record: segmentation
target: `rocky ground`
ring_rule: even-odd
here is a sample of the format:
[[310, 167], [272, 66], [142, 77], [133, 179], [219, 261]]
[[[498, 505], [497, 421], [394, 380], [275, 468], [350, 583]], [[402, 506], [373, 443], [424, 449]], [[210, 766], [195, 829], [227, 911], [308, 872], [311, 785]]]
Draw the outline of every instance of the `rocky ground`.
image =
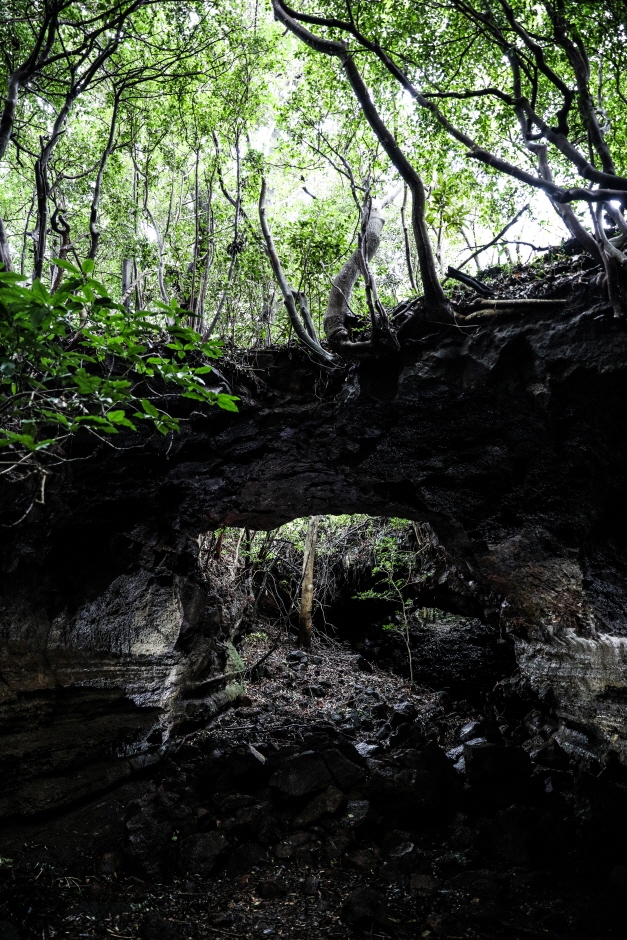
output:
[[241, 648], [250, 673], [246, 697], [203, 730], [192, 734], [146, 774], [61, 817], [8, 824], [0, 836], [0, 940], [118, 937], [122, 940], [196, 940], [200, 938], [442, 938], [472, 940], [606, 940], [623, 937], [627, 905], [627, 788], [618, 768], [580, 766], [552, 740], [550, 706], [526, 698], [514, 681], [505, 680], [479, 705], [455, 695], [409, 684], [405, 678], [379, 668], [350, 646], [320, 638], [308, 657], [285, 639], [260, 634], [247, 639]]

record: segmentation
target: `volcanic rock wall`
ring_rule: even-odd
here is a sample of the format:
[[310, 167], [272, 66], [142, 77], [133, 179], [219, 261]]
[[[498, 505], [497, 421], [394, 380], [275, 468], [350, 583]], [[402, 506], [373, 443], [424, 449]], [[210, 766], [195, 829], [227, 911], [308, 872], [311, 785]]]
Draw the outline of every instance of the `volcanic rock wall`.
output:
[[[172, 439], [121, 438], [122, 449], [102, 449], [87, 460], [76, 460], [49, 479], [45, 505], [35, 504], [23, 522], [12, 527], [35, 497], [39, 481], [2, 484], [3, 544], [0, 623], [2, 638], [0, 738], [3, 766], [2, 812], [29, 812], [77, 798], [157, 757], [169, 735], [209, 716], [234, 685], [224, 678], [225, 646], [233, 621], [197, 567], [198, 534], [220, 524], [266, 529], [311, 513], [363, 512], [429, 521], [439, 541], [442, 561], [435, 590], [452, 609], [478, 614], [514, 637], [520, 671], [560, 718], [560, 744], [582, 760], [614, 753], [627, 763], [625, 568], [627, 433], [627, 336], [624, 328], [581, 289], [562, 313], [541, 311], [439, 331], [416, 324], [399, 360], [368, 363], [326, 376], [296, 351], [261, 351], [236, 367], [230, 376], [242, 400], [238, 415], [203, 408], [182, 414], [185, 429]], [[73, 456], [87, 456], [87, 444], [77, 443]]]
[[0, 814], [31, 813], [69, 803], [120, 780], [159, 757], [172, 734], [206, 721], [241, 690], [235, 654], [228, 642], [235, 612], [227, 609], [198, 574], [194, 553], [165, 545], [136, 530], [127, 534], [94, 524], [86, 529], [65, 532], [65, 538], [39, 544], [38, 550], [24, 543], [4, 581], [0, 625], [3, 646], [0, 656], [0, 729], [1, 755]]

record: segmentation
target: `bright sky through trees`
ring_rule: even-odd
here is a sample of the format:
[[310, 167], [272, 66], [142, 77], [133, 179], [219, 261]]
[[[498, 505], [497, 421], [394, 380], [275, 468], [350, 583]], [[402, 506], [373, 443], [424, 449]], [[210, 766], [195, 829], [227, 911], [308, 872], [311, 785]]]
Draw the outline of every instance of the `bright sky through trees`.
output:
[[[367, 192], [378, 199], [401, 180], [338, 63], [274, 21], [280, 2], [204, 0], [89, 0], [79, 7], [67, 0], [11, 0], [9, 15], [0, 22], [6, 100], [0, 180], [0, 252], [13, 270], [55, 285], [54, 257], [95, 260], [95, 272], [115, 298], [125, 290], [134, 309], [173, 300], [189, 311], [191, 325], [240, 345], [285, 341], [291, 330], [260, 230], [257, 207], [262, 177], [267, 179], [267, 214], [278, 254], [292, 288], [304, 292], [319, 334], [332, 278], [357, 246], [361, 201]], [[493, 0], [483, 6], [462, 0], [413, 4], [351, 4], [346, 0], [306, 0], [297, 11], [302, 27], [325, 40], [345, 40], [380, 116], [424, 182], [426, 226], [439, 278], [450, 264], [458, 266], [521, 211], [519, 219], [499, 242], [468, 265], [469, 274], [489, 264], [526, 262], [537, 256], [534, 249], [558, 243], [572, 232], [544, 192], [485, 162], [469, 158], [465, 135], [503, 162], [537, 178], [539, 139], [548, 132], [550, 172], [559, 186], [580, 185], [567, 147], [576, 148], [593, 165], [604, 161], [602, 139], [613, 152], [615, 172], [622, 173], [624, 30], [618, 2], [550, 4]], [[405, 236], [412, 200], [402, 193], [387, 208], [380, 248], [372, 263], [381, 302], [388, 309], [413, 292], [408, 259], [421, 290], [415, 244]], [[568, 108], [568, 146], [562, 146], [545, 128]], [[585, 203], [573, 201], [571, 213], [587, 231], [599, 226]], [[358, 284], [351, 306], [360, 317], [369, 312], [363, 287]], [[586, 49], [587, 79], [577, 72], [577, 44]], [[432, 112], [417, 104], [416, 94], [426, 95]], [[583, 125], [594, 118], [598, 141]], [[452, 124], [448, 134], [434, 108]], [[519, 120], [527, 121], [526, 139], [520, 136]], [[583, 84], [592, 104], [583, 107]]]

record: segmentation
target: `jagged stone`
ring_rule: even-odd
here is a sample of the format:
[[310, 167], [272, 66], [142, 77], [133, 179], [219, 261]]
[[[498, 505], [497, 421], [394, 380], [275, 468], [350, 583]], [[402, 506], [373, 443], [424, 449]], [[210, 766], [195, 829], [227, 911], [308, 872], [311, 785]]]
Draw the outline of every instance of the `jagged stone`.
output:
[[364, 768], [350, 760], [336, 748], [324, 751], [323, 755], [326, 765], [338, 786], [343, 790], [348, 791], [362, 783], [365, 779], [366, 775]]
[[396, 727], [404, 723], [413, 721], [417, 716], [417, 711], [415, 707], [412, 703], [406, 701], [393, 705], [392, 708], [391, 723], [392, 727]]
[[305, 795], [322, 789], [331, 783], [331, 777], [324, 761], [314, 752], [305, 752], [286, 759], [270, 779], [270, 785], [277, 788], [286, 795], [296, 797]]
[[165, 796], [157, 792], [141, 801], [131, 804], [125, 824], [125, 852], [130, 866], [146, 877], [157, 878], [161, 875], [172, 851], [172, 837], [174, 833], [174, 822], [172, 816], [172, 806]]
[[330, 815], [338, 811], [342, 806], [345, 801], [345, 795], [335, 787], [331, 786], [315, 797], [300, 812], [294, 819], [294, 824], [299, 827], [307, 826], [317, 822], [326, 815]]
[[235, 848], [229, 860], [227, 867], [227, 875], [230, 877], [246, 874], [254, 869], [265, 868], [268, 864], [268, 858], [267, 853], [258, 843], [244, 843]]
[[286, 839], [275, 846], [274, 853], [278, 858], [288, 858], [292, 856], [297, 848], [312, 842], [313, 838], [311, 834], [307, 832], [294, 832]]
[[465, 773], [470, 784], [489, 798], [497, 798], [501, 800], [509, 801], [526, 793], [529, 785], [531, 770], [531, 764], [529, 756], [523, 748], [511, 747], [488, 743], [485, 739], [478, 739], [464, 744]]
[[559, 846], [563, 844], [553, 818], [532, 807], [513, 805], [496, 814], [487, 825], [481, 835], [484, 844], [500, 858], [513, 865], [527, 866], [539, 863], [545, 865], [553, 863], [559, 855]]
[[352, 800], [347, 803], [344, 825], [350, 828], [358, 828], [366, 822], [370, 811], [370, 802], [367, 800]]
[[213, 831], [205, 833], [200, 833], [190, 836], [181, 846], [181, 864], [183, 869], [190, 874], [209, 875], [213, 870], [218, 861], [229, 845], [228, 838], [221, 832]]
[[431, 876], [427, 874], [417, 872], [411, 875], [409, 889], [411, 897], [430, 897], [436, 893], [439, 885], [438, 881]]

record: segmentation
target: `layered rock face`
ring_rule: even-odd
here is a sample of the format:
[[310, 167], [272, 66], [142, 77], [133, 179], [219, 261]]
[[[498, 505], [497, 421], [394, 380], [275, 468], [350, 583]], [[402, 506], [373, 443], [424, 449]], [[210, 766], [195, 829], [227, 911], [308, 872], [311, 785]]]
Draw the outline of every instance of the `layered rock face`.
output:
[[227, 610], [198, 575], [195, 556], [139, 534], [118, 532], [119, 519], [113, 530], [102, 524], [66, 530], [59, 544], [51, 530], [45, 547], [18, 541], [18, 553], [4, 580], [1, 616], [0, 756], [2, 762], [0, 814], [29, 813], [64, 805], [118, 781], [158, 758], [172, 734], [209, 719], [240, 690], [236, 668], [226, 642], [233, 624], [233, 611]]
[[[0, 623], [3, 641], [1, 734], [3, 813], [29, 812], [74, 799], [156, 757], [169, 735], [206, 719], [216, 707], [215, 693], [229, 694], [224, 676], [225, 643], [234, 622], [197, 567], [198, 534], [222, 524], [268, 529], [295, 517], [316, 513], [365, 512], [430, 522], [439, 543], [440, 565], [434, 593], [448, 608], [476, 616], [514, 636], [519, 667], [537, 693], [553, 707], [561, 723], [558, 739], [564, 748], [583, 758], [613, 751], [627, 763], [625, 716], [627, 637], [625, 577], [625, 479], [627, 463], [627, 333], [581, 288], [563, 312], [511, 316], [444, 331], [415, 326], [398, 361], [367, 363], [328, 376], [296, 352], [261, 351], [233, 370], [232, 380], [241, 400], [239, 414], [203, 409], [187, 413], [183, 432], [171, 439], [125, 439], [122, 450], [107, 449], [67, 465], [48, 479], [45, 504], [36, 503], [24, 521], [12, 527], [38, 493], [39, 480], [2, 484], [3, 543]], [[77, 444], [72, 457], [85, 457], [87, 445]]]

